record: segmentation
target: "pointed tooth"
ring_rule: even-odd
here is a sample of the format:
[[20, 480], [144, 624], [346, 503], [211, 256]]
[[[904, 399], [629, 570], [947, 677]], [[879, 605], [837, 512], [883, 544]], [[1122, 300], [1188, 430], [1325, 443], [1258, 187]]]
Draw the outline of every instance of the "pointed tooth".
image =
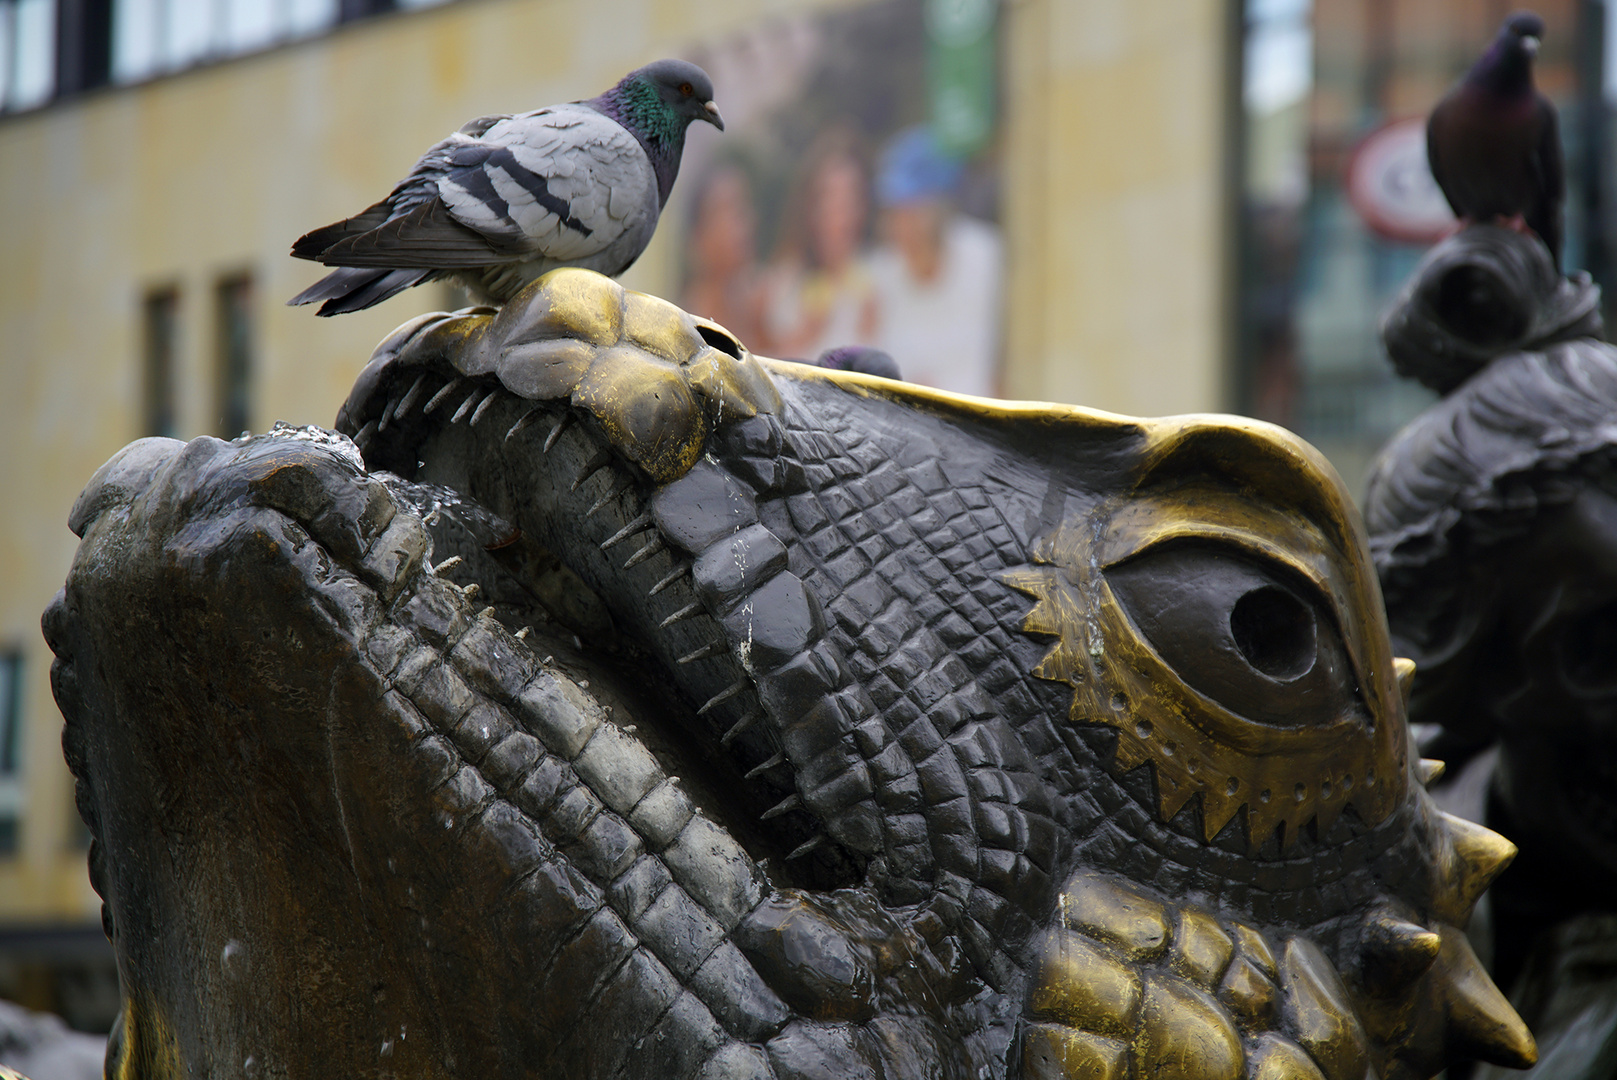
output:
[[385, 431], [393, 412], [397, 408], [398, 400], [389, 400], [379, 416], [377, 423], [377, 431]]
[[469, 423], [469, 427], [475, 427], [499, 395], [497, 390], [491, 390], [473, 412]]
[[1390, 911], [1383, 909], [1374, 913], [1365, 924], [1361, 961], [1366, 984], [1375, 992], [1387, 994], [1409, 985], [1430, 967], [1439, 954], [1442, 942], [1439, 934], [1402, 918]]
[[728, 747], [733, 740], [764, 716], [762, 710], [756, 710], [744, 717], [735, 724], [721, 736], [721, 746]]
[[1446, 770], [1445, 762], [1440, 760], [1420, 758], [1417, 763], [1416, 770], [1418, 779], [1422, 786], [1428, 787], [1443, 776]]
[[623, 564], [623, 569], [629, 569], [648, 559], [665, 548], [666, 544], [661, 536], [657, 535], [643, 547], [636, 552]]
[[354, 436], [353, 441], [362, 452], [374, 436], [379, 427], [374, 419], [366, 422]]
[[1482, 968], [1463, 932], [1445, 925], [1441, 930], [1442, 948], [1436, 968], [1448, 1022], [1448, 1042], [1461, 1056], [1472, 1057], [1510, 1068], [1525, 1069], [1535, 1064], [1538, 1058], [1536, 1043], [1522, 1020]]
[[430, 414], [449, 396], [465, 383], [465, 379], [457, 376], [435, 393], [423, 408], [423, 415]]
[[481, 592], [481, 587], [478, 583], [475, 582], [465, 585], [462, 591], [465, 599], [469, 602], [475, 599]]
[[574, 492], [585, 482], [602, 469], [609, 467], [611, 462], [611, 453], [603, 447], [590, 457], [584, 464], [579, 473], [572, 482], [569, 491]]
[[670, 586], [681, 577], [689, 573], [691, 569], [690, 564], [682, 564], [675, 567], [663, 578], [653, 585], [649, 591], [647, 596], [655, 596]]
[[505, 441], [509, 441], [512, 437], [528, 427], [536, 417], [542, 414], [543, 410], [539, 407], [535, 406], [527, 412], [513, 424], [506, 434]]
[[794, 793], [760, 815], [760, 820], [769, 820], [804, 806], [800, 794]]
[[525, 626], [514, 635], [519, 640], [527, 641], [526, 640], [532, 632], [532, 626]]
[[542, 447], [544, 453], [548, 453], [556, 442], [571, 420], [571, 414], [564, 411], [548, 435]]
[[632, 535], [643, 530], [652, 524], [652, 519], [650, 513], [642, 513], [606, 540], [598, 544], [601, 550], [606, 550]]
[[463, 556], [455, 555], [438, 564], [434, 567], [432, 572], [437, 576], [447, 570], [462, 564], [464, 561]]
[[824, 833], [819, 833], [795, 849], [786, 856], [786, 861], [791, 861], [811, 853], [828, 842], [828, 836]]
[[[734, 698], [747, 687], [747, 679], [740, 679], [715, 695], [698, 709], [698, 715], [704, 715], [719, 705]], [[754, 716], [746, 719], [744, 723], [749, 724], [758, 717]], [[726, 739], [733, 737], [732, 733], [727, 733]]]
[[1396, 681], [1404, 704], [1407, 708], [1409, 701], [1416, 669], [1415, 661], [1402, 657], [1394, 657], [1393, 664]]
[[679, 658], [675, 661], [681, 665], [722, 654], [726, 652], [726, 646], [719, 642], [710, 642]]
[[622, 476], [615, 482], [609, 486], [608, 490], [589, 507], [584, 516], [586, 520], [592, 517], [627, 489], [631, 482], [627, 476]]
[[[457, 423], [474, 407], [474, 403], [479, 401], [480, 389], [474, 387], [473, 391], [466, 397], [451, 417], [450, 422]], [[490, 395], [494, 391], [489, 391]]]
[[1462, 818], [1440, 811], [1439, 819], [1451, 843], [1441, 848], [1446, 856], [1444, 869], [1450, 896], [1440, 897], [1441, 911], [1452, 917], [1447, 920], [1463, 927], [1471, 910], [1489, 886], [1514, 858], [1517, 850], [1515, 845], [1496, 832]]
[[412, 407], [424, 383], [427, 376], [426, 372], [422, 372], [417, 377], [393, 411], [393, 419], [396, 421], [402, 418]]
[[659, 623], [659, 628], [666, 628], [674, 623], [702, 612], [703, 608], [700, 601], [695, 601], [669, 615]]
[[785, 756], [783, 752], [777, 752], [767, 760], [754, 767], [744, 774], [744, 779], [751, 780], [755, 778], [785, 762]]

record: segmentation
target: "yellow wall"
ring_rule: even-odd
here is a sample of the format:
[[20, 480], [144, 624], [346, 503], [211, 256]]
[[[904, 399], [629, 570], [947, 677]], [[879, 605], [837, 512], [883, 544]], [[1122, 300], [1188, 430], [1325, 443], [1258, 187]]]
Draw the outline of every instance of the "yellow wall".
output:
[[[24, 647], [26, 813], [19, 858], [0, 861], [0, 921], [92, 915], [97, 909], [74, 838], [70, 782], [59, 751], [60, 719], [51, 700], [38, 616], [65, 577], [75, 542], [64, 525], [71, 501], [97, 466], [140, 431], [140, 298], [150, 288], [172, 282], [182, 288], [180, 432], [213, 432], [212, 285], [223, 274], [251, 268], [258, 284], [252, 427], [261, 431], [276, 419], [328, 425], [374, 343], [401, 320], [445, 303], [443, 290], [420, 288], [371, 311], [328, 320], [280, 304], [322, 272], [285, 254], [296, 233], [356, 211], [383, 193], [427, 145], [472, 116], [592, 95], [635, 66], [781, 13], [839, 5], [811, 0], [468, 0], [351, 26], [327, 37], [0, 122], [0, 349], [6, 382], [0, 401], [0, 644]], [[1209, 409], [1220, 405], [1220, 23], [1224, 0], [1005, 0], [1006, 240], [1009, 260], [1008, 392], [1146, 414]], [[624, 282], [647, 291], [669, 293], [678, 238], [666, 228]], [[699, 126], [692, 139], [721, 137]]]

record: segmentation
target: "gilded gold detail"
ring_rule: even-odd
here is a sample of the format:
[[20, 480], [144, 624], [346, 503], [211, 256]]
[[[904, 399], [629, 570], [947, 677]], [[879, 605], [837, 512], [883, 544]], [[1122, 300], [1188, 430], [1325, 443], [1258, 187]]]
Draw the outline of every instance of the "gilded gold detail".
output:
[[1023, 1051], [1023, 1074], [1026, 1080], [1125, 1080], [1129, 1075], [1129, 1045], [1123, 1041], [1052, 1024], [1031, 1024], [1028, 1029]]
[[1363, 1080], [1369, 1065], [1367, 1037], [1354, 1011], [1347, 991], [1330, 960], [1308, 938], [1292, 937], [1287, 941], [1282, 962], [1281, 982], [1283, 990], [1282, 1012], [1287, 1028], [1320, 1067], [1327, 1080]]
[[1245, 955], [1235, 959], [1226, 973], [1218, 990], [1218, 997], [1248, 1030], [1264, 1030], [1273, 1024], [1277, 988], [1267, 975]]
[[1416, 671], [1416, 665], [1413, 660], [1403, 657], [1394, 657], [1394, 668], [1395, 676], [1403, 702], [1407, 706], [1412, 691], [1414, 678]]
[[1066, 923], [1073, 928], [1116, 946], [1133, 960], [1158, 956], [1166, 949], [1171, 933], [1167, 911], [1162, 904], [1130, 886], [1106, 876], [1079, 875], [1070, 883], [1061, 900]]
[[1248, 1076], [1252, 1080], [1326, 1080], [1317, 1065], [1296, 1045], [1273, 1035], [1265, 1035], [1259, 1039], [1251, 1054]]
[[1181, 910], [1174, 936], [1171, 965], [1177, 972], [1206, 989], [1215, 988], [1232, 959], [1234, 948], [1232, 941], [1210, 914], [1187, 906]]
[[1251, 961], [1270, 979], [1278, 979], [1278, 964], [1266, 937], [1251, 927], [1237, 923], [1232, 926], [1242, 955]]
[[1060, 933], [1048, 949], [1044, 968], [1030, 1002], [1031, 1016], [1060, 1022], [1087, 1031], [1116, 1035], [1128, 1035], [1134, 1029], [1141, 998], [1140, 977], [1106, 949], [1077, 934]]
[[134, 994], [126, 992], [120, 1013], [109, 1036], [104, 1074], [107, 1080], [183, 1080], [187, 1072], [182, 1067], [176, 1039], [161, 1014], [148, 1006], [137, 1002]]
[[1439, 843], [1437, 855], [1441, 878], [1439, 888], [1435, 890], [1434, 908], [1444, 920], [1462, 928], [1467, 925], [1472, 909], [1489, 886], [1514, 858], [1517, 849], [1509, 840], [1485, 827], [1439, 810]]
[[1136, 1040], [1138, 1059], [1137, 1075], [1162, 1080], [1236, 1080], [1244, 1074], [1244, 1053], [1238, 1031], [1215, 1001], [1207, 993], [1177, 979], [1147, 976], [1140, 1032]]
[[1446, 768], [1445, 762], [1434, 759], [1419, 758], [1416, 763], [1416, 776], [1422, 786], [1428, 787], [1444, 775]]
[[1446, 924], [1439, 929], [1442, 943], [1434, 974], [1440, 974], [1443, 1005], [1449, 1024], [1449, 1036], [1458, 1053], [1507, 1067], [1521, 1069], [1531, 1067], [1538, 1059], [1537, 1045], [1525, 1024], [1483, 969], [1463, 931]]

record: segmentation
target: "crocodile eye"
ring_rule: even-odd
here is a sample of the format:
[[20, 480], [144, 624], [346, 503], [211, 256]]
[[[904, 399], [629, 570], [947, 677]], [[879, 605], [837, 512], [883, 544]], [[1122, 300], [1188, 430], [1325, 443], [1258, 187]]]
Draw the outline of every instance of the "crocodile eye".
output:
[[1153, 549], [1106, 569], [1108, 585], [1140, 634], [1185, 683], [1245, 719], [1279, 727], [1325, 726], [1354, 716], [1369, 724], [1353, 671], [1334, 619], [1314, 587], [1284, 568], [1211, 543], [1179, 543]]

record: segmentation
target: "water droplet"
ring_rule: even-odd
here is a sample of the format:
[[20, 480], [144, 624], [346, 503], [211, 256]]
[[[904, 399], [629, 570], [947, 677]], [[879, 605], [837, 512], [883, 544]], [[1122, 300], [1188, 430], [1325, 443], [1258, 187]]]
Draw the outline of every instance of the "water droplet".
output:
[[1148, 721], [1142, 720], [1136, 723], [1135, 729], [1137, 734], [1140, 738], [1149, 738], [1153, 730], [1152, 724]]
[[1294, 798], [1296, 802], [1300, 803], [1304, 801], [1307, 796], [1307, 788], [1305, 784], [1297, 783], [1294, 789]]
[[1226, 791], [1227, 795], [1232, 797], [1236, 795], [1239, 789], [1239, 780], [1235, 777], [1230, 777], [1227, 782], [1226, 787]]

